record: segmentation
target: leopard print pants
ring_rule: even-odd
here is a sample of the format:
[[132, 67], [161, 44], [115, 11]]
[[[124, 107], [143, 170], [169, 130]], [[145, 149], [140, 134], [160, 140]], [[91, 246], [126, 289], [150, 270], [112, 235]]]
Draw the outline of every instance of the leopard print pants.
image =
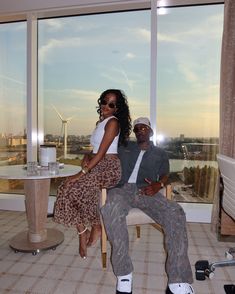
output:
[[90, 172], [82, 176], [76, 181], [71, 182], [67, 181], [62, 183], [58, 188], [54, 211], [54, 221], [68, 227], [80, 225], [90, 226], [96, 224], [100, 224], [99, 204], [100, 202], [101, 188], [104, 187], [108, 188], [113, 187], [119, 182], [121, 175], [121, 168], [120, 161], [117, 157], [109, 156], [105, 156]]

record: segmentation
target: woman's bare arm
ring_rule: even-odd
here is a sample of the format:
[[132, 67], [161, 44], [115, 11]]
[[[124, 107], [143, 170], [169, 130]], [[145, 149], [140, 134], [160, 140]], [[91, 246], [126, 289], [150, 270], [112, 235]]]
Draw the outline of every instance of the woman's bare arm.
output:
[[105, 132], [98, 151], [95, 155], [89, 162], [87, 166], [88, 169], [90, 170], [96, 166], [105, 155], [108, 149], [116, 136], [118, 135], [119, 131], [119, 124], [117, 119], [113, 118], [107, 122], [107, 123], [105, 127]]

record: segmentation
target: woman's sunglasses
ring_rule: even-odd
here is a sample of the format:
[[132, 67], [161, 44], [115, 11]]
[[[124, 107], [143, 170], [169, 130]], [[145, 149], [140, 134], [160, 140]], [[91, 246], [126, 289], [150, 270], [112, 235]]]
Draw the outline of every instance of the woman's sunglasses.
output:
[[108, 103], [107, 101], [103, 100], [101, 100], [101, 105], [108, 105], [108, 107], [112, 109], [116, 107], [116, 104], [112, 102]]

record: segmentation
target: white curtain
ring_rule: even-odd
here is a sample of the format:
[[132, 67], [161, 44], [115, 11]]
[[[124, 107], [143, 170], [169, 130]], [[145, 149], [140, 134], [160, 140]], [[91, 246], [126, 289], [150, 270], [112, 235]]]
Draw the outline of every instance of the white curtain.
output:
[[[222, 40], [221, 61], [220, 84], [220, 150], [219, 152], [230, 157], [235, 158], [235, 0], [225, 0], [224, 9], [224, 15], [223, 36]], [[212, 229], [217, 232], [217, 227], [219, 215], [219, 181], [218, 181], [216, 194], [214, 200], [212, 216]]]

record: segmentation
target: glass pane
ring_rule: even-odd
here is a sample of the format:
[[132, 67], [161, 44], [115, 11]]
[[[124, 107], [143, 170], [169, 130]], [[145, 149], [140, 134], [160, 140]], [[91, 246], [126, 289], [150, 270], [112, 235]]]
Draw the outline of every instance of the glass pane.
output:
[[[115, 88], [122, 89], [127, 95], [133, 119], [139, 116], [149, 115], [150, 56], [150, 11], [128, 12], [86, 15], [82, 16], [51, 19], [44, 19], [39, 21], [39, 100], [43, 115], [44, 135], [44, 142], [57, 145], [57, 156], [60, 161], [79, 165], [83, 154], [90, 150], [90, 135], [98, 119], [98, 115], [96, 110], [97, 100], [102, 92], [109, 88]], [[63, 136], [67, 128], [67, 136]], [[65, 147], [67, 142], [67, 151]]]
[[[0, 165], [24, 164], [26, 160], [26, 22], [15, 22], [11, 23], [0, 24], [0, 107], [1, 111], [0, 120]], [[0, 193], [23, 193], [23, 185], [22, 181], [14, 180], [0, 180]]]
[[216, 158], [218, 150], [219, 122], [219, 93], [220, 71], [220, 55], [223, 20], [223, 5], [209, 5], [207, 6], [181, 7], [168, 9], [167, 13], [158, 17], [158, 95], [157, 120], [159, 144], [167, 150], [170, 158], [171, 174], [171, 181], [173, 182], [175, 199], [179, 201], [200, 202], [205, 202], [209, 203], [213, 201], [216, 178], [218, 172]]

